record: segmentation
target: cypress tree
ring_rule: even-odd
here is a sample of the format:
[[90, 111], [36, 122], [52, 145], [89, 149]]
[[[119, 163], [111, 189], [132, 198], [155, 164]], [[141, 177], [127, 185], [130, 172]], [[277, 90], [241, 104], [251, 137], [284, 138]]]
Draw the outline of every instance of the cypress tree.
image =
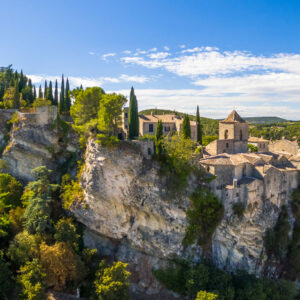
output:
[[36, 88], [34, 85], [33, 90], [33, 102], [37, 97]]
[[56, 79], [55, 84], [55, 89], [54, 94], [53, 105], [58, 105], [58, 84]]
[[23, 71], [21, 70], [19, 82], [18, 87], [19, 87], [19, 91], [21, 91], [25, 86], [25, 79], [23, 73]]
[[0, 85], [0, 100], [2, 100], [5, 92], [5, 88], [4, 85]]
[[20, 99], [19, 88], [19, 84], [18, 80], [15, 80], [14, 90], [13, 101], [13, 108], [17, 108], [16, 109], [20, 108]]
[[31, 79], [29, 79], [28, 84], [29, 91], [28, 98], [29, 103], [33, 103], [34, 99], [33, 89]]
[[132, 139], [139, 136], [139, 127], [138, 110], [138, 106], [136, 97], [134, 91], [133, 86], [131, 89], [130, 95], [129, 114], [129, 138]]
[[163, 142], [163, 125], [161, 120], [159, 120], [157, 124], [155, 135], [155, 147], [156, 153], [157, 155], [161, 155], [164, 151]]
[[188, 139], [186, 138], [191, 138], [191, 130], [189, 116], [186, 114], [184, 117], [184, 119], [182, 125], [182, 134], [183, 138]]
[[39, 89], [38, 98], [43, 98], [43, 95], [41, 86], [40, 84]]
[[80, 90], [83, 90], [83, 87], [81, 83], [80, 88]]
[[202, 145], [202, 127], [201, 123], [199, 110], [199, 106], [197, 104], [196, 119], [197, 135], [197, 140], [200, 145]]
[[45, 97], [46, 99], [51, 101], [51, 105], [53, 102], [53, 94], [52, 85], [52, 81], [50, 81], [49, 86], [47, 89], [46, 95]]
[[70, 90], [69, 81], [67, 77], [66, 84], [65, 99], [66, 113], [69, 114], [71, 105], [70, 92]]
[[44, 97], [42, 97], [46, 99], [48, 87], [47, 84], [47, 80], [45, 80], [44, 89], [44, 95], [43, 93]]
[[65, 99], [64, 84], [64, 76], [62, 75], [61, 87], [60, 96], [60, 101], [59, 110], [60, 114], [63, 114], [65, 111]]

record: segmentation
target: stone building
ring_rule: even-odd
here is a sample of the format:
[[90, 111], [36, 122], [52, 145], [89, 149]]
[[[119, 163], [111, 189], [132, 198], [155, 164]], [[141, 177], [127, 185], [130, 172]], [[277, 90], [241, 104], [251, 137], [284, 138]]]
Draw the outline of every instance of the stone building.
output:
[[219, 122], [219, 139], [212, 142], [205, 147], [206, 152], [210, 155], [215, 155], [223, 153], [227, 153], [231, 154], [238, 153], [243, 153], [248, 151], [247, 146], [248, 148], [248, 123], [243, 119], [239, 115], [234, 109], [228, 116], [225, 120]]
[[262, 138], [254, 137], [249, 137], [248, 140], [248, 144], [252, 144], [253, 146], [257, 147], [258, 151], [261, 152], [261, 151], [263, 152], [268, 151], [269, 140], [264, 139], [261, 137]]
[[275, 141], [269, 144], [269, 151], [274, 152], [290, 153], [291, 154], [296, 155], [300, 154], [299, 151], [299, 146], [297, 141], [292, 141], [294, 142], [284, 139], [276, 141]]
[[[155, 135], [156, 129], [157, 124], [160, 119], [163, 125], [163, 131], [164, 135], [175, 132], [181, 133], [182, 129], [183, 117], [173, 114], [154, 115], [153, 113], [149, 115], [139, 115], [139, 130], [140, 136], [146, 135]], [[124, 135], [126, 136], [128, 135], [129, 117], [128, 111], [128, 107], [124, 107], [122, 115], [122, 123]], [[191, 139], [197, 141], [197, 127], [195, 121], [190, 121], [191, 131]]]

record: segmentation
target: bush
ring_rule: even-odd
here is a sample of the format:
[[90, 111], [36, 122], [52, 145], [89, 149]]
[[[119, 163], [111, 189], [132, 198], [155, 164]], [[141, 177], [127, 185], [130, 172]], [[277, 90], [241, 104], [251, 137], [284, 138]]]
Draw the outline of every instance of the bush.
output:
[[248, 152], [258, 152], [258, 148], [252, 144], [248, 144]]
[[205, 244], [214, 232], [216, 227], [220, 221], [222, 217], [223, 211], [223, 206], [221, 202], [210, 192], [208, 188], [202, 188], [201, 190], [197, 190], [191, 195], [190, 199], [192, 203], [192, 207], [187, 209], [187, 216], [189, 224], [186, 230], [186, 234], [183, 243], [186, 246], [192, 244], [195, 240], [201, 245]]
[[213, 142], [213, 141], [218, 139], [218, 136], [217, 135], [211, 136], [206, 135], [206, 136], [203, 137], [203, 146], [207, 146], [209, 143]]
[[244, 204], [241, 202], [235, 202], [237, 203], [233, 203], [232, 206], [233, 213], [240, 218], [242, 218], [244, 213]]
[[197, 298], [194, 300], [216, 300], [218, 299], [218, 295], [204, 291], [199, 291], [197, 295]]

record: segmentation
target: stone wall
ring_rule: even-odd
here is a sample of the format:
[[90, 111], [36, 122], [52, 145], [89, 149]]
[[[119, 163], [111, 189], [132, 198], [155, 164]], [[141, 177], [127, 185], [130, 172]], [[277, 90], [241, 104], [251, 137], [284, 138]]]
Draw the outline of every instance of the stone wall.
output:
[[292, 142], [288, 140], [283, 140], [285, 139], [277, 141], [270, 143], [268, 147], [269, 151], [274, 152], [286, 152], [295, 155], [299, 154], [299, 147], [297, 142]]

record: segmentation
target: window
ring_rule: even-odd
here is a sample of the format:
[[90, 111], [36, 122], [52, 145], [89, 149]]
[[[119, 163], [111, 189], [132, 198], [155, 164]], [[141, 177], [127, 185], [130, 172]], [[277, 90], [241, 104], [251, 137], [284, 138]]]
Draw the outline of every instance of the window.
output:
[[224, 135], [224, 139], [228, 139], [228, 130], [226, 128]]
[[153, 132], [153, 124], [149, 124], [149, 132]]
[[240, 141], [244, 140], [243, 139], [242, 129], [241, 131], [240, 129]]
[[125, 125], [125, 129], [128, 129], [128, 125]]
[[151, 148], [148, 148], [148, 155], [151, 155], [152, 153]]
[[126, 111], [125, 116], [125, 118], [128, 118], [128, 113]]
[[165, 126], [164, 128], [165, 132], [169, 132], [170, 130], [170, 126]]
[[227, 142], [226, 144], [226, 148], [229, 148], [229, 144]]

